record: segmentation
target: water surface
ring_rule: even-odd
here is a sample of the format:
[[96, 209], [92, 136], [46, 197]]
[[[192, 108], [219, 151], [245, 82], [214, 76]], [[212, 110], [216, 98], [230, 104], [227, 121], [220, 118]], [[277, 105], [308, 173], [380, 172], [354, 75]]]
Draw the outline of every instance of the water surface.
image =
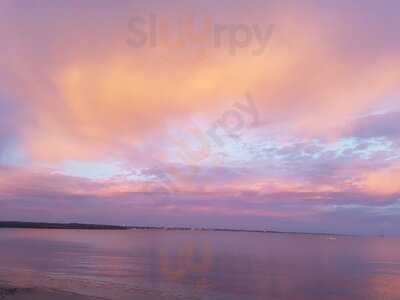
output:
[[31, 286], [47, 287], [122, 300], [129, 299], [276, 299], [302, 300], [325, 299], [400, 299], [400, 240], [393, 238], [340, 237], [330, 238], [326, 236], [227, 232], [181, 231], [149, 231], [139, 230], [117, 231], [51, 230], [0, 229], [0, 280]]

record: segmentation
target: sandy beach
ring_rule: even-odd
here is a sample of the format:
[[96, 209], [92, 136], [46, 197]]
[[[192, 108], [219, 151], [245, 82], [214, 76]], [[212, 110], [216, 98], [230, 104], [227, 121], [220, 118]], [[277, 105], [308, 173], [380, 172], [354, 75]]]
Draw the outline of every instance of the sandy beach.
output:
[[85, 296], [73, 293], [48, 289], [34, 288], [26, 288], [9, 286], [9, 285], [0, 284], [0, 300], [52, 300], [56, 299], [59, 300], [105, 300], [104, 298], [102, 299], [93, 297]]

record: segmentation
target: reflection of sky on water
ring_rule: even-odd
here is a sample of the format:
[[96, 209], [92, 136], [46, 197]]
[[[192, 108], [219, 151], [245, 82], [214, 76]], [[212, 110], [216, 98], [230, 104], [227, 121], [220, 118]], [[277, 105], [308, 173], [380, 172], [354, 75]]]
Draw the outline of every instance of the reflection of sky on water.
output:
[[117, 299], [128, 299], [133, 295], [141, 294], [149, 298], [158, 296], [167, 299], [267, 299], [360, 299], [371, 297], [375, 299], [398, 299], [400, 292], [400, 240], [385, 238], [338, 237], [335, 241], [323, 236], [217, 232], [141, 231], [104, 232], [100, 231], [73, 231], [1, 230], [0, 235], [0, 279], [17, 281], [23, 284], [45, 286]]

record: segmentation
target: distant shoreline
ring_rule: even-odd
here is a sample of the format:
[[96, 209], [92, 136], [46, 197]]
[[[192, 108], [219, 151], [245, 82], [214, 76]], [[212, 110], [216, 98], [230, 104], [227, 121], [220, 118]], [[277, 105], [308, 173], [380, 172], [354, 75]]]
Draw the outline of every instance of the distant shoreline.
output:
[[0, 221], [0, 228], [31, 229], [72, 229], [95, 230], [125, 230], [129, 228], [123, 226], [105, 225], [92, 224], [70, 223], [54, 223], [34, 222], [30, 222], [8, 221]]
[[338, 236], [356, 236], [358, 235], [330, 233], [325, 233], [289, 232], [282, 231], [260, 230], [232, 229], [210, 228], [175, 227], [149, 226], [129, 226], [107, 225], [76, 223], [58, 223], [36, 222], [7, 221], [6, 221], [0, 221], [0, 229], [4, 228], [13, 229], [49, 229], [80, 230], [154, 230], [177, 231], [203, 231], [226, 232], [238, 232], [257, 233], [284, 234], [307, 235], [315, 235]]

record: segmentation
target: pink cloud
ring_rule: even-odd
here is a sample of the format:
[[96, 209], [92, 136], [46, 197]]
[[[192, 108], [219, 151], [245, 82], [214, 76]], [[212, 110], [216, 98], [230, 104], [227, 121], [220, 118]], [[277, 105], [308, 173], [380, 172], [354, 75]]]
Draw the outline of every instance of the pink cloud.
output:
[[[69, 215], [101, 219], [102, 213], [113, 212], [113, 223], [120, 215], [129, 221], [129, 213], [143, 220], [156, 215], [159, 221], [172, 220], [173, 216], [186, 214], [207, 220], [242, 218], [247, 221], [253, 216], [282, 224], [286, 221], [307, 221], [315, 217], [330, 223], [336, 206], [346, 206], [344, 215], [354, 217], [352, 206], [369, 206], [358, 210], [371, 218], [376, 217], [375, 206], [384, 209], [397, 201], [400, 187], [393, 179], [398, 177], [396, 113], [392, 112], [376, 115], [376, 111], [396, 107], [400, 74], [399, 46], [393, 37], [393, 28], [397, 28], [398, 18], [380, 7], [368, 3], [365, 14], [360, 14], [358, 7], [348, 4], [328, 8], [314, 3], [278, 3], [269, 5], [258, 2], [251, 7], [240, 0], [228, 10], [222, 4], [213, 4], [213, 20], [222, 24], [250, 24], [264, 29], [274, 23], [274, 30], [266, 53], [254, 56], [252, 43], [231, 56], [227, 48], [206, 48], [199, 52], [173, 45], [150, 48], [132, 48], [125, 42], [130, 36], [128, 21], [139, 12], [154, 12], [158, 17], [177, 18], [177, 2], [152, 6], [121, 1], [117, 4], [66, 3], [57, 5], [47, 1], [41, 8], [27, 2], [3, 1], [0, 5], [0, 36], [6, 45], [0, 57], [0, 77], [4, 86], [0, 90], [0, 162], [4, 164], [3, 151], [19, 151], [24, 159], [20, 167], [0, 167], [0, 203], [4, 216], [16, 216], [17, 209], [25, 219], [30, 213], [38, 218], [52, 212], [55, 218], [65, 218]], [[247, 91], [254, 97], [260, 124], [240, 136], [238, 141], [217, 146], [207, 133], [234, 104], [245, 97]], [[117, 161], [123, 165], [124, 174], [108, 180], [98, 181], [53, 172], [62, 162], [77, 161]], [[211, 3], [186, 2], [182, 13], [210, 11]], [[140, 178], [132, 179], [131, 171]], [[18, 164], [7, 160], [7, 165]]]

